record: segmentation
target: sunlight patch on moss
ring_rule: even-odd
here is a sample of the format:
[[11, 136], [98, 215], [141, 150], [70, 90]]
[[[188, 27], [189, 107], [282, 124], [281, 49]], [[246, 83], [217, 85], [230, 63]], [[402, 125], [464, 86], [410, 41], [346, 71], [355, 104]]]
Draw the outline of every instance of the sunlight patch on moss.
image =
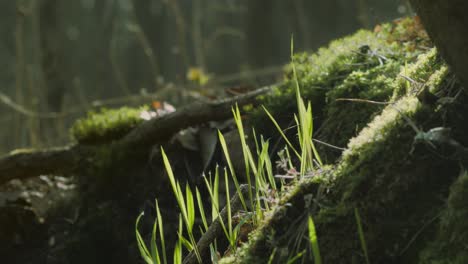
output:
[[[439, 68], [443, 67], [444, 64], [441, 59], [437, 52], [436, 48], [432, 48], [431, 50], [418, 56], [416, 62], [403, 67], [400, 74], [398, 74], [402, 77], [398, 79], [398, 85], [393, 97], [396, 98], [403, 95], [411, 92], [415, 92], [414, 88], [419, 86], [414, 84], [425, 85], [428, 80]], [[412, 81], [407, 80], [405, 77], [409, 77]], [[417, 83], [412, 83], [414, 80]]]
[[348, 144], [347, 150], [343, 154], [343, 159], [345, 160], [350, 156], [359, 153], [363, 156], [364, 149], [378, 142], [382, 142], [386, 140], [389, 130], [395, 126], [398, 121], [404, 121], [402, 115], [410, 117], [416, 112], [420, 104], [417, 98], [409, 96], [407, 96], [398, 101], [393, 105], [388, 106], [383, 110], [381, 114], [374, 118], [374, 119], [367, 127], [363, 129], [357, 137], [351, 139]]

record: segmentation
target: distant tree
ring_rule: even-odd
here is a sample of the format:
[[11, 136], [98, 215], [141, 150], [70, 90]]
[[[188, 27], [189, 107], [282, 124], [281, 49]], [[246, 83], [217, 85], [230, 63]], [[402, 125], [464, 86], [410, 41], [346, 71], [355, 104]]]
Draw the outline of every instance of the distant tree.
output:
[[63, 50], [62, 46], [59, 42], [61, 41], [59, 34], [57, 14], [59, 5], [56, 0], [46, 0], [41, 1], [40, 10], [40, 30], [41, 40], [40, 44], [42, 55], [42, 68], [44, 76], [47, 98], [48, 109], [54, 112], [60, 112], [62, 107], [63, 100], [65, 92], [65, 82], [61, 72], [63, 69]]

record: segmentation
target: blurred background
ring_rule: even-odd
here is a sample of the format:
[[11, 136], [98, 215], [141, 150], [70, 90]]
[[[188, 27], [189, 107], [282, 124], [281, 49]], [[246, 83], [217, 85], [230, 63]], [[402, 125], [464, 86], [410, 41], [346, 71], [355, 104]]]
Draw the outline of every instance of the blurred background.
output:
[[68, 129], [73, 120], [85, 115], [86, 111], [103, 107], [135, 106], [161, 100], [180, 107], [194, 100], [208, 100], [221, 96], [226, 89], [244, 87], [257, 87], [274, 83], [282, 79], [282, 66], [289, 61], [290, 39], [294, 34], [295, 51], [312, 51], [335, 38], [349, 34], [360, 28], [372, 29], [376, 24], [412, 14], [407, 0], [72, 0], [11, 0], [0, 2], [0, 66], [0, 155], [19, 147], [43, 147], [64, 144], [70, 141]]

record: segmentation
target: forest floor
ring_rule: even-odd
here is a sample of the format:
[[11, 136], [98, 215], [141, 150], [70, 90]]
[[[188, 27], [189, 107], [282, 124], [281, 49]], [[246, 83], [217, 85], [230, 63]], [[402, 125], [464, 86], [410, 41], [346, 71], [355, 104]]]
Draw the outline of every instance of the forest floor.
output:
[[[94, 113], [77, 121], [72, 129], [74, 144], [59, 149], [18, 151], [0, 159], [0, 257], [8, 263], [136, 263], [141, 260], [135, 237], [135, 220], [142, 210], [151, 217], [142, 217], [140, 232], [145, 239], [150, 239], [154, 218], [157, 214], [153, 199], [157, 197], [165, 222], [165, 230], [177, 230], [179, 216], [162, 159], [167, 155], [180, 182], [199, 187], [203, 197], [210, 197], [201, 174], [219, 166], [230, 166], [217, 139], [218, 130], [224, 134], [233, 162], [232, 166], [242, 182], [247, 182], [242, 148], [232, 116], [231, 107], [238, 102], [247, 131], [254, 127], [270, 144], [271, 168], [277, 176], [296, 177], [301, 166], [297, 158], [285, 159], [276, 155], [287, 145], [260, 105], [265, 106], [282, 128], [292, 127], [297, 109], [296, 82], [305, 101], [310, 101], [313, 108], [314, 138], [327, 144], [315, 143], [319, 155], [315, 155], [314, 169], [305, 177], [288, 180], [280, 197], [277, 190], [271, 192], [271, 197], [262, 197], [271, 208], [256, 226], [248, 228], [238, 249], [218, 250], [226, 253], [221, 263], [285, 263], [299, 254], [305, 262], [315, 259], [306, 234], [309, 217], [314, 217], [323, 263], [466, 263], [468, 234], [465, 222], [468, 212], [466, 205], [468, 175], [465, 170], [468, 163], [468, 124], [468, 95], [434, 49], [416, 17], [377, 26], [373, 31], [361, 30], [353, 35], [338, 40], [312, 54], [304, 53], [294, 55], [293, 62], [285, 67], [285, 79], [282, 84], [257, 90], [235, 97], [208, 103], [195, 103], [172, 113], [145, 121], [139, 115], [146, 110], [125, 108]], [[172, 231], [168, 238], [168, 252], [172, 250], [178, 235]], [[287, 128], [284, 135], [296, 143], [297, 132]], [[299, 148], [301, 144], [294, 143], [290, 146]]]

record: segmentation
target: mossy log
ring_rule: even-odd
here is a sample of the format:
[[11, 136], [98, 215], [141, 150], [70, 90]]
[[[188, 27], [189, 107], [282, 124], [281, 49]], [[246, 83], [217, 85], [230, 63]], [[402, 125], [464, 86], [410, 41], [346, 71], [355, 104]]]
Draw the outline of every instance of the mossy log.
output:
[[[334, 73], [334, 68], [329, 66], [319, 75], [305, 63], [298, 67], [305, 67], [300, 83], [306, 87], [315, 87], [326, 84], [331, 84], [331, 91], [310, 90], [319, 97], [312, 98], [321, 108], [317, 111], [322, 119], [322, 129], [339, 136], [340, 140], [348, 141], [346, 149], [331, 165], [323, 168], [311, 179], [303, 179], [284, 198], [260, 227], [252, 233], [248, 242], [234, 254], [223, 259], [221, 263], [277, 263], [284, 263], [298, 254], [302, 254], [307, 261], [314, 261], [307, 237], [307, 223], [309, 216], [313, 217], [318, 235], [318, 241], [324, 263], [386, 263], [467, 263], [468, 257], [461, 245], [467, 243], [468, 238], [464, 229], [466, 224], [459, 220], [465, 216], [466, 207], [459, 202], [466, 198], [466, 171], [468, 164], [467, 131], [468, 95], [434, 49], [422, 51], [411, 63], [400, 63], [396, 74], [389, 71], [384, 76], [390, 78], [387, 93], [378, 101], [372, 92], [383, 87], [374, 80], [358, 79], [341, 92], [339, 88], [344, 86], [356, 72], [349, 73], [341, 72], [341, 80], [330, 82], [330, 73]], [[356, 104], [376, 107], [372, 111], [354, 113], [336, 101], [342, 97], [356, 99], [346, 100], [348, 107]], [[338, 129], [346, 124], [355, 125], [360, 121], [365, 123], [354, 136], [351, 130]], [[367, 243], [364, 248], [358, 229], [357, 221], [362, 222], [364, 239]], [[327, 65], [335, 65], [343, 60], [336, 56], [335, 61]], [[336, 45], [332, 44], [324, 53], [331, 53]], [[408, 30], [415, 30], [410, 22]], [[406, 35], [402, 27], [400, 34]], [[380, 66], [369, 67], [374, 70]]]
[[[143, 122], [131, 129], [124, 135], [117, 139], [112, 138], [106, 144], [113, 147], [111, 151], [125, 153], [139, 149], [148, 152], [154, 144], [160, 144], [165, 142], [179, 131], [190, 126], [199, 125], [211, 121], [225, 120], [231, 117], [231, 109], [236, 104], [242, 106], [255, 103], [259, 95], [269, 92], [271, 87], [264, 87], [248, 93], [235, 97], [208, 103], [203, 103], [197, 102], [187, 106], [177, 111], [158, 118]], [[59, 148], [40, 150], [20, 150], [14, 151], [10, 154], [5, 156], [0, 159], [0, 185], [12, 179], [24, 179], [45, 174], [59, 174], [64, 175], [76, 173], [80, 170], [84, 170], [93, 165], [93, 157], [102, 151], [102, 143], [99, 145], [94, 145], [80, 144]], [[110, 133], [113, 134], [114, 129], [109, 129]], [[105, 134], [101, 136], [105, 138], [109, 136]]]

